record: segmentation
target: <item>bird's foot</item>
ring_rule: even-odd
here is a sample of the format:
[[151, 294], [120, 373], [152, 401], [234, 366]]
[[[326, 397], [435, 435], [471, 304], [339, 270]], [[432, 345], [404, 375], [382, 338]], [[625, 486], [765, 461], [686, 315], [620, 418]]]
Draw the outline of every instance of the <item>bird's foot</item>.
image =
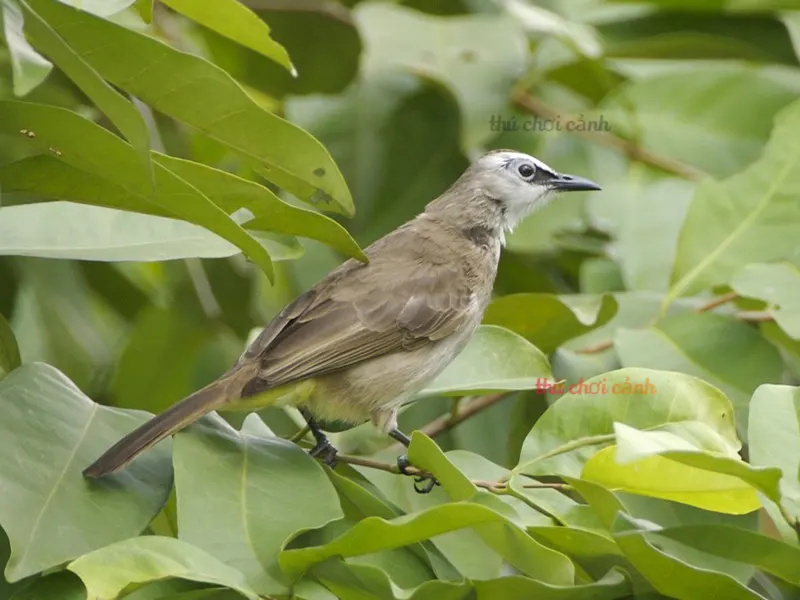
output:
[[336, 464], [337, 449], [325, 438], [324, 438], [317, 441], [316, 445], [309, 451], [310, 456], [320, 459], [328, 466], [333, 469]]
[[[402, 455], [398, 457], [397, 462], [399, 472], [404, 475], [414, 477], [414, 488], [417, 493], [424, 494], [430, 493], [434, 487], [440, 485], [440, 484], [436, 478], [429, 474], [420, 474], [418, 469], [415, 468], [413, 472], [408, 469], [413, 466], [406, 455]], [[424, 483], [424, 485], [420, 487], [417, 486]]]

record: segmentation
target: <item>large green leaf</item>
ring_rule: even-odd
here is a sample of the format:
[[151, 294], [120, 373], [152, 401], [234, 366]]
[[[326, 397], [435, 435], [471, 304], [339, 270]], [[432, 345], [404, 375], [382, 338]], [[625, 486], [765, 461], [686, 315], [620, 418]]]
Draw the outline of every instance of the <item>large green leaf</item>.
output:
[[242, 573], [218, 560], [193, 545], [177, 539], [157, 536], [143, 536], [124, 540], [86, 554], [69, 564], [68, 569], [78, 575], [86, 587], [88, 596], [94, 600], [113, 600], [131, 584], [138, 584], [173, 577], [219, 585], [233, 589], [249, 600], [258, 600], [259, 596], [248, 586]]
[[294, 73], [294, 67], [285, 49], [270, 37], [270, 27], [245, 5], [235, 0], [162, 0], [163, 3], [200, 24], [253, 50], [269, 58]]
[[514, 472], [533, 475], [544, 474], [558, 474], [578, 477], [585, 463], [598, 449], [615, 442], [613, 423], [618, 422], [640, 429], [653, 429], [679, 421], [699, 421], [708, 425], [736, 447], [740, 445], [735, 432], [732, 406], [726, 397], [717, 389], [699, 379], [675, 372], [633, 368], [625, 368], [587, 380], [552, 404], [534, 426], [523, 444], [520, 461]]
[[[115, 367], [109, 388], [114, 405], [123, 408], [136, 408], [159, 414], [183, 397], [194, 391], [193, 376], [202, 346], [211, 339], [211, 328], [206, 326], [180, 306], [167, 307], [149, 306], [140, 312], [132, 325]], [[166, 370], [164, 364], [170, 364]]]
[[495, 299], [489, 306], [484, 317], [484, 323], [505, 327], [524, 337], [546, 353], [550, 353], [570, 339], [577, 337], [605, 324], [614, 316], [617, 310], [617, 303], [612, 295], [593, 296], [560, 296], [529, 293], [531, 294], [513, 294]]
[[535, 389], [553, 378], [547, 359], [541, 351], [520, 336], [504, 328], [491, 325], [482, 325], [475, 333], [464, 349], [446, 369], [419, 394], [422, 395], [471, 395], [499, 391], [508, 391], [528, 389]]
[[16, 102], [0, 101], [0, 131], [17, 132], [23, 128], [35, 132], [36, 147], [49, 152], [57, 151], [59, 157], [37, 156], [0, 167], [0, 184], [7, 190], [38, 194], [49, 197], [142, 212], [156, 212], [160, 215], [183, 219], [206, 228], [233, 243], [247, 254], [271, 277], [273, 269], [269, 252], [221, 209], [194, 187], [161, 165], [154, 163], [155, 189], [152, 194], [136, 171], [138, 159], [133, 148], [106, 130], [68, 110], [42, 105]]
[[[36, 256], [47, 258], [106, 261], [158, 261], [188, 258], [221, 258], [239, 254], [241, 249], [206, 229], [188, 222], [102, 207], [61, 202], [49, 202], [2, 208], [0, 223], [0, 255]], [[286, 236], [272, 236], [254, 231], [248, 232], [268, 251], [273, 261], [296, 258], [302, 254], [302, 248], [294, 238]]]
[[3, 315], [0, 313], [0, 379], [13, 370], [20, 366], [21, 362], [19, 348], [13, 331]]
[[247, 229], [269, 231], [277, 233], [300, 236], [320, 241], [346, 255], [366, 262], [366, 257], [345, 228], [332, 219], [319, 213], [286, 203], [270, 190], [265, 187], [223, 171], [194, 162], [158, 154], [156, 160], [195, 187], [229, 214], [243, 207], [253, 214], [254, 218], [243, 223]]
[[550, 585], [535, 579], [525, 578], [518, 576], [510, 576], [489, 580], [474, 582], [478, 600], [494, 600], [500, 598], [509, 598], [521, 599], [534, 598], [544, 600], [611, 600], [628, 596], [631, 587], [622, 572], [612, 571], [597, 581], [573, 586], [558, 586]]
[[499, 513], [479, 504], [467, 502], [453, 502], [389, 520], [373, 517], [362, 520], [339, 537], [326, 545], [282, 551], [279, 559], [280, 565], [291, 576], [297, 577], [314, 565], [334, 556], [351, 557], [402, 546], [468, 527], [480, 527], [485, 535], [489, 535], [497, 541], [495, 548], [507, 561], [525, 574], [545, 583], [556, 585], [572, 585], [574, 575], [574, 566], [566, 557], [539, 544]]
[[614, 346], [624, 367], [640, 367], [678, 371], [703, 379], [725, 392], [734, 405], [738, 430], [746, 437], [749, 400], [754, 390], [762, 383], [781, 381], [782, 365], [779, 353], [758, 331], [747, 324], [729, 317], [711, 313], [694, 314], [687, 312], [668, 317], [651, 328], [639, 330], [620, 329], [614, 337]]
[[291, 98], [286, 105], [287, 116], [317, 136], [330, 150], [358, 201], [358, 212], [352, 225], [362, 243], [369, 243], [422, 211], [425, 205], [447, 189], [468, 165], [457, 144], [459, 125], [454, 103], [437, 90], [425, 86], [417, 78], [405, 73], [370, 73], [355, 82], [339, 95]]
[[774, 318], [777, 324], [790, 336], [794, 339], [800, 339], [800, 269], [788, 263], [774, 264], [761, 264], [755, 263], [748, 265], [738, 273], [731, 283], [731, 287], [740, 295], [762, 300], [768, 304], [767, 310]]
[[0, 499], [0, 522], [9, 536], [12, 552], [5, 573], [8, 579], [14, 581], [52, 567], [113, 542], [137, 535], [160, 509], [169, 493], [171, 474], [163, 465], [167, 447], [161, 447], [142, 457], [112, 479], [89, 483], [82, 478], [81, 471], [112, 444], [147, 418], [147, 414], [124, 412], [95, 404], [53, 367], [33, 362], [17, 369], [0, 382], [0, 406], [3, 416], [0, 426], [0, 454], [16, 458], [0, 462], [0, 480], [4, 491]]
[[302, 530], [320, 527], [342, 516], [336, 492], [318, 463], [297, 445], [274, 437], [256, 414], [247, 418], [240, 434], [220, 420], [213, 426], [194, 427], [191, 432], [178, 435], [174, 443], [174, 459], [179, 521], [179, 537], [242, 572], [250, 586], [261, 594], [278, 594], [287, 592], [286, 581], [276, 562], [280, 550], [289, 537]]
[[675, 257], [678, 235], [690, 203], [694, 183], [676, 178], [653, 180], [643, 172], [636, 177], [617, 183], [604, 184], [602, 191], [590, 195], [587, 201], [587, 210], [594, 224], [613, 235], [615, 241], [610, 245], [609, 254], [619, 263], [627, 289], [634, 290], [667, 291], [669, 280]]
[[748, 263], [780, 260], [795, 252], [800, 215], [796, 199], [796, 189], [800, 181], [800, 103], [795, 103], [781, 112], [776, 119], [772, 136], [762, 157], [746, 169], [722, 182], [705, 182], [699, 186], [680, 234], [668, 301], [713, 286], [729, 282], [739, 269]]
[[656, 538], [667, 538], [716, 556], [757, 566], [767, 572], [796, 585], [800, 582], [800, 548], [766, 536], [734, 527], [721, 525], [695, 525], [663, 529], [657, 533]]
[[4, 38], [10, 54], [13, 79], [14, 93], [18, 96], [25, 96], [42, 83], [50, 73], [53, 65], [30, 45], [23, 30], [24, 22], [24, 16], [21, 8], [17, 0], [2, 0], [2, 6], [3, 28]]
[[[664, 539], [659, 539], [656, 546], [648, 541], [652, 536], [648, 531], [659, 531], [659, 526], [666, 527], [688, 524], [708, 524], [720, 520], [725, 524], [735, 518], [737, 522], [744, 518], [725, 515], [716, 515], [688, 507], [695, 517], [688, 519], [683, 516], [674, 515], [665, 501], [658, 501], [658, 506], [661, 510], [658, 518], [653, 518], [652, 511], [632, 510], [630, 498], [623, 499], [598, 485], [589, 482], [567, 478], [568, 481], [599, 515], [618, 546], [638, 572], [646, 579], [646, 591], [650, 591], [650, 586], [671, 598], [697, 599], [696, 589], [714, 589], [714, 585], [734, 594], [723, 597], [761, 599], [759, 595], [742, 595], [745, 586], [754, 572], [750, 567], [744, 577], [738, 578], [729, 568], [729, 562], [723, 562], [719, 558], [701, 553]], [[644, 499], [653, 504], [653, 500]], [[679, 578], [675, 573], [680, 572]]]
[[795, 99], [797, 94], [791, 87], [752, 68], [730, 67], [698, 69], [687, 65], [680, 71], [654, 75], [622, 86], [601, 105], [599, 111], [615, 130], [627, 136], [638, 137], [643, 147], [658, 154], [682, 161], [718, 177], [726, 177], [735, 174], [759, 156], [770, 131], [775, 113]]
[[366, 598], [380, 600], [467, 600], [472, 590], [469, 582], [461, 582], [429, 580], [412, 589], [398, 586], [386, 571], [370, 565], [349, 563], [339, 559], [331, 559], [315, 566], [310, 573], [314, 578], [336, 595], [329, 600], [360, 600]]
[[[757, 488], [775, 502], [781, 501], [777, 483], [782, 475], [778, 469], [753, 467], [740, 459], [733, 448], [721, 453], [716, 447], [711, 450], [704, 448], [680, 426], [661, 431], [641, 431], [615, 422], [616, 446], [604, 448], [588, 460], [583, 469], [582, 477], [605, 487], [658, 498], [668, 499], [713, 511], [734, 514], [745, 514], [758, 509], [761, 505], [756, 493]], [[695, 423], [691, 430], [692, 435], [700, 428], [705, 439], [715, 432], [702, 423]]]
[[86, 600], [86, 591], [80, 579], [72, 573], [65, 571], [60, 571], [41, 577], [37, 578], [10, 596], [9, 600]]
[[26, 18], [26, 29], [30, 34], [35, 46], [51, 59], [109, 119], [114, 126], [121, 132], [136, 150], [143, 164], [136, 173], [147, 182], [153, 183], [150, 159], [150, 137], [147, 125], [142, 116], [132, 103], [110, 85], [52, 29], [45, 16], [53, 4], [57, 4], [59, 0], [18, 0], [24, 9]]
[[621, 513], [616, 519], [612, 528], [614, 539], [632, 563], [660, 593], [679, 600], [695, 600], [699, 597], [712, 597], [716, 595], [733, 600], [764, 600], [764, 597], [750, 589], [730, 576], [722, 573], [699, 569], [672, 556], [649, 541], [646, 531], [638, 528], [635, 521]]
[[[508, 104], [508, 91], [525, 66], [526, 38], [514, 20], [505, 16], [475, 15], [452, 17], [436, 17], [389, 4], [364, 3], [356, 8], [355, 16], [365, 40], [366, 54], [362, 69], [366, 75], [387, 70], [402, 70], [428, 78], [447, 87], [459, 103], [463, 117], [462, 146], [465, 149], [481, 145], [495, 135], [489, 126], [492, 115], [502, 114]], [[479, 46], [474, 43], [475, 39], [481, 39]]]
[[[750, 406], [750, 422], [749, 455], [753, 465], [776, 467], [782, 471], [783, 477], [780, 482], [782, 504], [792, 517], [800, 521], [800, 388], [781, 385], [762, 385], [755, 391]], [[768, 505], [768, 509], [776, 522], [781, 522], [783, 517]], [[796, 532], [790, 531], [791, 538], [796, 539]]]
[[[223, 70], [200, 58], [177, 50], [155, 39], [51, 0], [40, 12], [54, 30], [102, 77], [163, 113], [192, 126], [262, 166], [268, 179], [300, 198], [350, 216], [354, 211], [352, 199], [345, 183], [325, 148], [305, 131], [263, 109]], [[164, 88], [164, 81], [170, 82], [169, 89]]]

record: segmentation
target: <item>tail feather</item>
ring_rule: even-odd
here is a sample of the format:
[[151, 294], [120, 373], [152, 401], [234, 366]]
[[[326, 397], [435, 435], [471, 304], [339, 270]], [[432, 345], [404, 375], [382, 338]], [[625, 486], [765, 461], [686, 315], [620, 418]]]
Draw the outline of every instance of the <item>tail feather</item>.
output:
[[240, 395], [242, 384], [253, 376], [236, 369], [187, 397], [167, 410], [148, 421], [127, 435], [114, 445], [83, 471], [83, 475], [88, 478], [98, 478], [117, 471], [126, 465], [142, 452], [199, 419], [206, 414], [219, 408], [230, 400]]

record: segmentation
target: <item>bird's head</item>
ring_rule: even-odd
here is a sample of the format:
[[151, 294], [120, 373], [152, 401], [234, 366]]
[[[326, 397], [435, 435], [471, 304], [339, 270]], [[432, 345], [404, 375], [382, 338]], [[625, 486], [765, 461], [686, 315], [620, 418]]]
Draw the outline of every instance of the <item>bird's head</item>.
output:
[[512, 231], [521, 220], [535, 210], [547, 204], [554, 194], [559, 192], [601, 190], [600, 186], [589, 180], [578, 176], [560, 173], [533, 156], [513, 150], [497, 150], [485, 154], [470, 166], [448, 192], [429, 206], [429, 210], [446, 211], [453, 217], [459, 212], [461, 217], [485, 220], [485, 226], [496, 228], [502, 239], [502, 233]]

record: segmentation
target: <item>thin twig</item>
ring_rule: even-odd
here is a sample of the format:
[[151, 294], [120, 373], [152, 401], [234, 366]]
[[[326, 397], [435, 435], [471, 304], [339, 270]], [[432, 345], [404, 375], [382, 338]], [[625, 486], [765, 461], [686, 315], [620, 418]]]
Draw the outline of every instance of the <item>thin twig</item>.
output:
[[[611, 133], [600, 131], [575, 131], [571, 132], [589, 141], [619, 150], [625, 154], [632, 160], [641, 162], [687, 179], [695, 181], [705, 178], [707, 174], [691, 166], [676, 160], [653, 153]], [[565, 117], [557, 110], [549, 106], [526, 91], [521, 89], [515, 89], [511, 95], [512, 102], [520, 108], [532, 114], [552, 120]], [[572, 116], [567, 116], [566, 120], [572, 122], [578, 121]]]
[[733, 301], [740, 296], [734, 291], [713, 298], [706, 303], [695, 309], [695, 312], [700, 313], [709, 311], [731, 301]]
[[770, 313], [766, 311], [741, 311], [736, 313], [735, 317], [741, 320], [749, 322], [768, 322], [774, 320], [774, 316]]
[[[701, 313], [710, 311], [739, 297], [736, 292], [730, 292], [714, 297], [704, 304], [698, 307], [693, 311], [696, 313]], [[742, 311], [735, 314], [734, 317], [744, 321], [761, 322], [773, 320], [773, 316], [767, 312], [761, 311]], [[592, 354], [601, 352], [613, 347], [613, 339], [606, 339], [594, 344], [588, 345], [575, 351], [577, 354]]]
[[[433, 438], [440, 434], [453, 428], [459, 424], [500, 401], [506, 396], [506, 392], [490, 394], [479, 397], [462, 406], [463, 403], [454, 405], [455, 412], [450, 412], [435, 419], [418, 430], [431, 438]], [[402, 445], [396, 444], [391, 447], [398, 450]]]
[[[342, 455], [337, 455], [336, 460], [343, 463], [374, 469], [394, 474], [400, 474], [398, 466], [392, 464], [356, 456]], [[477, 487], [498, 493], [504, 493], [508, 486], [507, 482], [496, 481], [472, 480], [471, 483]], [[567, 491], [573, 489], [568, 484], [558, 483], [546, 483], [536, 482], [520, 486], [527, 489], [553, 489]], [[416, 476], [427, 476], [432, 477], [432, 474], [424, 470], [409, 465], [406, 469], [409, 475]]]
[[599, 353], [609, 349], [613, 346], [613, 339], [607, 339], [600, 342], [593, 344], [588, 345], [582, 348], [576, 350], [575, 352], [579, 354], [590, 354]]

